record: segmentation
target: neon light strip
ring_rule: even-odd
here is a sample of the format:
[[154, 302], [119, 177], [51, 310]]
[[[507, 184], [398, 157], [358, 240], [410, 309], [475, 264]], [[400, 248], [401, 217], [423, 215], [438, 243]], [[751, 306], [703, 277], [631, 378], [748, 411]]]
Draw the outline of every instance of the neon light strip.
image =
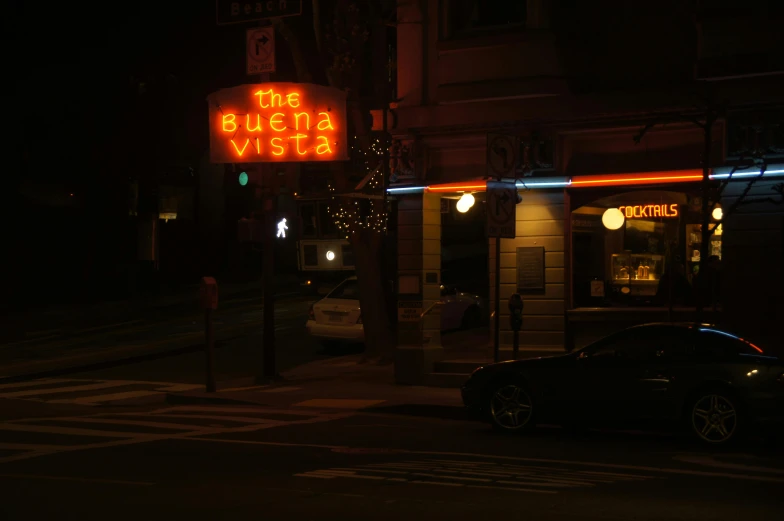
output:
[[634, 174], [606, 175], [598, 175], [580, 176], [572, 179], [571, 185], [576, 186], [608, 186], [667, 183], [678, 182], [690, 182], [702, 180], [702, 171], [694, 169], [691, 170], [655, 172]]
[[402, 194], [411, 193], [416, 193], [425, 191], [427, 187], [425, 186], [409, 186], [405, 187], [398, 187], [388, 188], [387, 191], [389, 193], [404, 193]]
[[[760, 176], [760, 170], [750, 172], [743, 170], [745, 171], [737, 171], [731, 174], [729, 173], [724, 173], [714, 174], [709, 177], [713, 180], [725, 180], [730, 178], [735, 179], [751, 178]], [[779, 169], [775, 170], [766, 170], [762, 177], [774, 177], [784, 175], [784, 169]]]
[[[611, 174], [580, 176], [571, 178], [565, 177], [537, 178], [516, 181], [516, 189], [538, 189], [576, 187], [636, 185], [693, 182], [702, 180], [702, 171], [697, 169], [690, 170], [655, 172], [635, 174]], [[413, 186], [389, 188], [388, 193], [416, 193], [424, 191], [437, 193], [458, 192], [486, 192], [486, 181], [480, 180], [459, 182], [424, 186]], [[731, 179], [746, 179], [759, 176], [760, 170], [754, 172], [741, 171], [732, 174]], [[765, 170], [763, 177], [784, 176], [784, 169]], [[719, 173], [710, 175], [711, 180], [725, 180], [731, 177], [729, 173]]]
[[434, 192], [438, 193], [443, 192], [478, 191], [486, 191], [486, 182], [480, 182], [469, 182], [445, 184], [434, 185], [426, 187], [428, 192]]
[[[545, 178], [526, 180], [520, 180], [516, 182], [516, 187], [521, 189], [542, 188], [566, 187], [571, 185], [572, 181], [568, 178], [564, 177], [560, 178], [553, 177], [555, 178]], [[563, 179], [558, 182], [554, 179]]]

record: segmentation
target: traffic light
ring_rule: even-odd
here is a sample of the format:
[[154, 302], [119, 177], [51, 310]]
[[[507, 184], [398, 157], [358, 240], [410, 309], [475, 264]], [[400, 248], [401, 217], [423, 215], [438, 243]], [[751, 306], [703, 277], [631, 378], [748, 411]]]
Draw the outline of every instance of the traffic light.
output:
[[238, 179], [240, 186], [245, 186], [248, 184], [249, 178], [247, 172], [243, 171], [239, 174]]

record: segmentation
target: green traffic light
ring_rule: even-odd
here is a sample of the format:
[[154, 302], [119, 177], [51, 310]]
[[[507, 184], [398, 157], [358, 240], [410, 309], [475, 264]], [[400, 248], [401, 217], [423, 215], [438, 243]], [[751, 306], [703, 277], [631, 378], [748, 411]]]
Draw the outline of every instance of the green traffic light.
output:
[[244, 171], [239, 174], [239, 183], [242, 187], [243, 186], [247, 185], [248, 181], [248, 174]]

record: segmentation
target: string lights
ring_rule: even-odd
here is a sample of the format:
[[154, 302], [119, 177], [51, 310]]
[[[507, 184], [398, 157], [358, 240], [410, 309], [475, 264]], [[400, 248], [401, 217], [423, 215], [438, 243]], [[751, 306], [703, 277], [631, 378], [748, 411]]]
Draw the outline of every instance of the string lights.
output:
[[332, 196], [328, 203], [328, 213], [333, 219], [341, 235], [348, 239], [352, 234], [364, 229], [384, 233], [387, 228], [387, 212], [384, 205], [383, 188], [383, 174], [380, 168], [384, 153], [384, 143], [379, 139], [374, 139], [370, 145], [370, 150], [366, 150], [354, 144], [350, 148], [355, 164], [361, 165], [370, 177], [363, 188], [363, 194], [371, 197], [364, 198], [341, 196], [336, 193], [335, 187], [330, 184], [328, 188]]

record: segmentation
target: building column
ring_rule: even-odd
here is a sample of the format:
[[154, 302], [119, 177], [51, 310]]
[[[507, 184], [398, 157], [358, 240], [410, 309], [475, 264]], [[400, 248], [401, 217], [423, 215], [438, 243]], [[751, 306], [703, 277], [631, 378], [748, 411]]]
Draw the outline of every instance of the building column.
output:
[[398, 204], [398, 343], [395, 360], [395, 377], [398, 384], [420, 385], [424, 382], [426, 375], [432, 372], [434, 363], [442, 358], [440, 308], [435, 305], [441, 298], [441, 229], [440, 196], [436, 194], [425, 193], [400, 196]]

